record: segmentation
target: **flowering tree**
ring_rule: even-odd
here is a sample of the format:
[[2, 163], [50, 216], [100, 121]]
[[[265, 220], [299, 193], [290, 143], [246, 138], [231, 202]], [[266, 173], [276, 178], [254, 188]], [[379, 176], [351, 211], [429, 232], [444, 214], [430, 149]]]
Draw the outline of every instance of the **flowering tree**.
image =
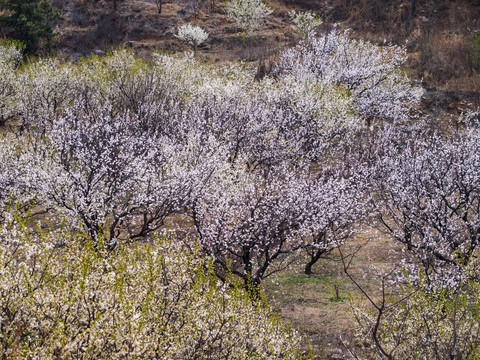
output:
[[[197, 161], [197, 154], [183, 144], [181, 148], [164, 136], [157, 137], [146, 131], [137, 122], [138, 118], [125, 113], [117, 116], [112, 116], [110, 107], [105, 108], [99, 107], [97, 114], [83, 115], [84, 103], [78, 103], [55, 121], [45, 121], [43, 130], [39, 124], [36, 131], [46, 134], [38, 140], [34, 129], [26, 134], [23, 140], [28, 147], [23, 161], [29, 164], [31, 171], [27, 175], [29, 184], [33, 184], [37, 196], [44, 201], [55, 206], [63, 213], [80, 222], [84, 226], [91, 238], [97, 241], [100, 235], [108, 233], [109, 241], [113, 246], [119, 236], [134, 238], [148, 234], [162, 226], [165, 218], [186, 204], [189, 196], [197, 184], [205, 179], [200, 173], [195, 173], [195, 167], [191, 163]], [[204, 163], [202, 169], [208, 175], [209, 168]]]
[[384, 154], [378, 161], [374, 170], [374, 193], [371, 197], [371, 202], [383, 230], [405, 246], [414, 254], [423, 266], [427, 276], [434, 280], [454, 286], [462, 272], [461, 268], [477, 255], [480, 236], [480, 215], [479, 211], [480, 195], [480, 157], [477, 150], [480, 143], [480, 139], [476, 131], [470, 131], [465, 134], [460, 134], [447, 138], [437, 135], [426, 138], [415, 137], [411, 140], [396, 144], [389, 141], [384, 146]]
[[[101, 60], [86, 60], [76, 67], [47, 60], [29, 65], [16, 83], [24, 130], [22, 136], [23, 166], [34, 169], [25, 179], [40, 201], [53, 206], [62, 214], [80, 223], [94, 240], [107, 234], [112, 244], [118, 238], [143, 236], [159, 228], [167, 216], [179, 211], [193, 214], [202, 247], [215, 258], [216, 264], [226, 270], [232, 260], [233, 268], [248, 286], [256, 287], [271, 271], [273, 262], [285, 263], [288, 253], [305, 248], [310, 256], [310, 270], [317, 258], [347, 237], [357, 215], [353, 210], [357, 201], [351, 183], [340, 176], [327, 177], [311, 171], [317, 163], [323, 169], [337, 157], [340, 141], [353, 138], [345, 135], [360, 122], [364, 93], [377, 90], [369, 81], [377, 78], [389, 84], [398, 81], [396, 63], [390, 64], [377, 47], [351, 41], [345, 36], [334, 33], [323, 39], [308, 38], [298, 47], [283, 54], [277, 68], [278, 78], [252, 82], [253, 70], [246, 66], [232, 66], [213, 70], [190, 56], [179, 59], [157, 54], [152, 65], [142, 62], [126, 51], [117, 51]], [[392, 118], [402, 118], [403, 110], [395, 104], [384, 104]], [[361, 77], [361, 66], [348, 65], [358, 55], [369, 67]], [[406, 81], [394, 89], [411, 90]], [[343, 61], [343, 65], [335, 64], [335, 57]]]
[[323, 22], [320, 16], [316, 15], [311, 11], [303, 12], [299, 12], [291, 11], [289, 14], [291, 20], [300, 33], [305, 37], [313, 31], [317, 27]]
[[1, 139], [0, 146], [0, 210], [3, 209], [4, 205], [11, 200], [15, 201], [18, 200], [18, 191], [20, 183], [18, 179], [20, 173], [23, 169], [16, 168], [16, 160], [17, 156], [13, 137], [6, 137]]
[[[352, 315], [357, 325], [355, 339], [364, 343], [363, 349], [349, 349], [353, 357], [370, 357], [390, 359], [420, 358], [467, 358], [474, 357], [480, 347], [479, 315], [477, 310], [479, 305], [478, 259], [474, 259], [461, 269], [465, 276], [453, 287], [438, 283], [434, 286], [425, 274], [418, 275], [411, 271], [405, 281], [398, 282], [398, 272], [405, 273], [405, 268], [400, 264], [392, 264], [387, 268], [378, 271], [375, 277], [381, 289], [373, 291], [356, 279], [350, 267], [359, 249], [348, 255], [341, 248], [339, 251], [345, 274], [364, 295], [362, 303], [351, 302]], [[365, 300], [370, 304], [367, 308], [364, 304]]]
[[79, 98], [82, 92], [79, 88], [78, 73], [74, 67], [69, 64], [61, 64], [59, 60], [54, 58], [40, 60], [32, 63], [16, 76], [15, 82], [15, 86], [17, 90], [16, 104], [20, 122], [23, 127], [28, 127], [34, 123], [37, 117], [41, 116], [45, 119], [50, 118], [54, 118], [61, 114], [68, 103]]
[[349, 196], [341, 190], [346, 186], [340, 181], [325, 185], [323, 178], [315, 179], [302, 169], [288, 170], [284, 167], [264, 167], [256, 171], [246, 171], [241, 169], [225, 175], [220, 181], [212, 183], [193, 203], [193, 219], [201, 246], [224, 274], [230, 272], [244, 280], [244, 285], [255, 293], [262, 279], [289, 265], [291, 253], [307, 248], [312, 257], [309, 263], [309, 270], [319, 257], [340, 243], [338, 228], [347, 225], [343, 218], [347, 218], [350, 208], [339, 203], [335, 214], [328, 213], [333, 207], [327, 208], [324, 204], [334, 200], [328, 197]]
[[[480, 304], [478, 282], [469, 281], [462, 283], [463, 291], [459, 293], [448, 289], [440, 288], [434, 293], [428, 286], [410, 285], [402, 295], [404, 300], [386, 311], [380, 328], [379, 344], [382, 350], [393, 358], [407, 358], [411, 357], [428, 358], [474, 358], [480, 347], [480, 337], [479, 316], [476, 310]], [[357, 312], [363, 332], [369, 327], [377, 314], [371, 313], [361, 315]], [[376, 348], [377, 355], [381, 354], [380, 349]]]
[[195, 54], [197, 47], [207, 40], [209, 35], [206, 31], [201, 28], [197, 26], [193, 26], [190, 24], [186, 24], [179, 27], [177, 35], [173, 35], [186, 43], [192, 46], [194, 50]]
[[352, 40], [348, 36], [348, 31], [343, 33], [333, 31], [328, 34], [316, 38], [313, 33], [296, 47], [285, 51], [280, 57], [274, 73], [278, 76], [290, 75], [302, 82], [307, 82], [313, 86], [327, 82], [336, 85], [345, 90], [347, 95], [353, 103], [352, 109], [369, 125], [376, 119], [405, 120], [412, 105], [418, 102], [422, 93], [419, 89], [412, 88], [409, 80], [400, 69], [406, 60], [406, 50], [397, 46], [386, 46], [380, 47], [365, 41]]
[[231, 0], [227, 2], [227, 15], [241, 28], [246, 32], [247, 36], [251, 36], [252, 32], [259, 28], [261, 20], [273, 12], [273, 9], [260, 0]]
[[[112, 105], [114, 111], [120, 113], [124, 111], [132, 112], [140, 116], [146, 111], [145, 107], [163, 99], [157, 92], [159, 88], [159, 84], [151, 67], [146, 64], [143, 60], [136, 58], [133, 52], [123, 49], [113, 52], [101, 58], [95, 57], [88, 59], [81, 63], [78, 69], [79, 76], [73, 78], [73, 84], [69, 87], [77, 90], [74, 99], [82, 99], [88, 104], [97, 102], [105, 106]], [[84, 110], [87, 111], [95, 111], [95, 107], [91, 107]]]
[[312, 268], [314, 264], [324, 256], [327, 256], [333, 250], [344, 243], [354, 235], [360, 222], [365, 218], [366, 212], [364, 208], [365, 202], [362, 200], [363, 192], [358, 186], [359, 179], [355, 178], [346, 179], [341, 177], [339, 173], [334, 175], [320, 176], [315, 183], [315, 207], [313, 215], [304, 226], [305, 230], [302, 240], [304, 248], [308, 256], [308, 260], [304, 272], [308, 275], [312, 274]]
[[[52, 358], [52, 354], [61, 358], [95, 358], [122, 359], [134, 357], [165, 359], [254, 359], [279, 358], [292, 360], [304, 358], [301, 353], [302, 338], [297, 332], [283, 325], [262, 302], [253, 302], [249, 295], [233, 283], [219, 284], [209, 269], [205, 270], [205, 259], [190, 252], [175, 241], [154, 238], [148, 245], [120, 247], [114, 256], [99, 245], [95, 248], [86, 243], [82, 245], [68, 228], [48, 233], [22, 231], [26, 225], [12, 222], [0, 228], [0, 356], [9, 359], [23, 359], [30, 357]], [[67, 245], [60, 250], [51, 245], [63, 240]]]

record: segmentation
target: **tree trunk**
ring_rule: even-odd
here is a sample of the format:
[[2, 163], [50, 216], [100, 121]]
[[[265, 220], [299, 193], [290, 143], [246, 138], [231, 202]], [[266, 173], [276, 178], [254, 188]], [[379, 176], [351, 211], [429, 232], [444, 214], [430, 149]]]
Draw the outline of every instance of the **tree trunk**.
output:
[[312, 273], [312, 267], [314, 263], [311, 261], [310, 261], [306, 264], [304, 272], [307, 275], [311, 275]]
[[318, 251], [318, 252], [311, 254], [311, 257], [309, 261], [306, 265], [304, 271], [305, 274], [307, 275], [311, 275], [312, 273], [312, 269], [313, 265], [317, 262], [326, 251]]
[[411, 5], [409, 14], [407, 18], [406, 25], [406, 30], [409, 31], [410, 25], [410, 21], [415, 17], [416, 13], [416, 0], [411, 0]]
[[307, 263], [305, 267], [304, 272], [307, 276], [312, 274], [312, 268], [315, 263], [321, 258], [321, 256], [329, 252], [328, 248], [320, 247], [322, 246], [316, 247], [314, 246], [316, 245], [325, 244], [326, 240], [326, 234], [327, 233], [323, 232], [319, 234], [318, 235], [318, 236], [315, 240], [313, 245], [311, 251], [308, 251], [310, 258], [309, 262]]

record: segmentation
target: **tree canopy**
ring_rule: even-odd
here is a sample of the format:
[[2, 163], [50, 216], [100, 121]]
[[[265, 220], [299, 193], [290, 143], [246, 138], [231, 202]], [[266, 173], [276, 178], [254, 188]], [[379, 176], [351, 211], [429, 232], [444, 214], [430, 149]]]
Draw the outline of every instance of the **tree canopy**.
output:
[[55, 11], [51, 4], [48, 0], [0, 0], [0, 10], [4, 12], [0, 16], [0, 26], [6, 29], [7, 35], [10, 38], [21, 41], [25, 44], [27, 53], [35, 53], [42, 45], [47, 49], [51, 48], [52, 44], [52, 39], [56, 36], [56, 32], [52, 28], [51, 22], [59, 16], [59, 11]]

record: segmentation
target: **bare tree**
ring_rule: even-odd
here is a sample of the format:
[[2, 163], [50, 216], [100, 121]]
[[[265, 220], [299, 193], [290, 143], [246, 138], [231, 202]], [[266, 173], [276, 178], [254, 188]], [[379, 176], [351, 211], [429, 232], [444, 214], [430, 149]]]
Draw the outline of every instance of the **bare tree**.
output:
[[162, 8], [163, 0], [155, 0], [156, 6], [157, 6], [158, 14], [161, 14], [162, 10]]

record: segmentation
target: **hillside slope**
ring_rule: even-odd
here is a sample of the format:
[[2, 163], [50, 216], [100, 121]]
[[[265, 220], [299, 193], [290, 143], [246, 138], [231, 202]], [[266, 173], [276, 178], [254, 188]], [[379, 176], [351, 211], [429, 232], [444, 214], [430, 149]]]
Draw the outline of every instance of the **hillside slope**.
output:
[[[211, 33], [211, 38], [203, 53], [213, 53], [222, 49], [228, 52], [243, 45], [240, 31], [224, 14], [224, 3], [219, 1], [212, 4], [204, 0], [166, 0], [162, 8], [162, 13], [159, 15], [154, 0], [118, 0], [118, 9], [114, 12], [112, 0], [52, 0], [54, 6], [63, 12], [56, 26], [60, 33], [60, 48], [72, 51], [87, 51], [94, 47], [106, 48], [128, 43], [138, 48], [151, 47], [176, 51], [185, 49], [173, 36], [177, 26], [189, 22], [193, 22], [201, 26]], [[357, 35], [375, 41], [391, 41], [403, 44], [407, 39], [411, 41], [410, 50], [417, 51], [421, 42], [430, 41], [465, 42], [466, 46], [474, 31], [480, 29], [480, 1], [475, 0], [439, 1], [429, 0], [417, 1], [415, 16], [410, 16], [410, 0], [296, 0], [270, 0], [270, 4], [275, 10], [266, 20], [262, 31], [258, 32], [253, 42], [255, 46], [276, 47], [292, 41], [296, 37], [288, 17], [288, 10], [313, 10], [324, 18], [323, 31], [336, 24], [344, 28], [352, 28]], [[199, 8], [196, 17], [193, 12], [193, 4]]]
[[[245, 41], [240, 29], [226, 17], [223, 2], [211, 0], [166, 0], [159, 15], [154, 0], [118, 0], [117, 11], [113, 10], [113, 0], [52, 0], [53, 5], [63, 12], [55, 26], [59, 34], [58, 52], [61, 56], [73, 59], [87, 55], [94, 50], [106, 50], [120, 46], [132, 47], [140, 56], [147, 57], [152, 49], [170, 52], [189, 51], [188, 47], [173, 36], [178, 26], [187, 23], [195, 23], [210, 33], [209, 39], [199, 50], [200, 57], [216, 62], [232, 61], [242, 59], [251, 61], [270, 56], [282, 48], [298, 41], [299, 36], [292, 27], [288, 15], [289, 10], [312, 10], [323, 17], [324, 22], [317, 31], [329, 31], [335, 26], [343, 29], [352, 28], [352, 36], [381, 43], [385, 41], [407, 46], [409, 53], [409, 72], [412, 77], [423, 81], [423, 86], [430, 90], [426, 96], [427, 111], [442, 109], [454, 115], [478, 106], [480, 90], [480, 69], [475, 69], [472, 63], [473, 49], [472, 41], [474, 32], [480, 29], [480, 0], [457, 0], [453, 1], [417, 0], [415, 14], [411, 17], [411, 0], [272, 0], [268, 2], [276, 9], [265, 21], [261, 30], [255, 33], [253, 38]], [[193, 7], [199, 8], [195, 17]], [[480, 52], [480, 46], [475, 51]]]

